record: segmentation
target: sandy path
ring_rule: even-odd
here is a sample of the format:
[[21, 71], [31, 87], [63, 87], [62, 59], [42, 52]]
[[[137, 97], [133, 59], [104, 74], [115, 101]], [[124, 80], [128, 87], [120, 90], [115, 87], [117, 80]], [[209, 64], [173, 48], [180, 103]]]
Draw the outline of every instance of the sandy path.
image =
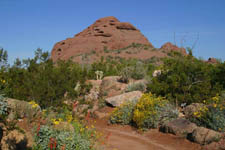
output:
[[105, 135], [105, 141], [106, 143], [105, 150], [199, 150], [202, 148], [197, 144], [193, 143], [185, 139], [177, 137], [173, 135], [169, 134], [165, 134], [160, 132], [156, 129], [148, 131], [143, 134], [140, 134], [133, 129], [129, 126], [111, 125], [107, 125], [107, 122], [102, 120], [97, 120], [96, 127], [97, 130], [101, 132]]

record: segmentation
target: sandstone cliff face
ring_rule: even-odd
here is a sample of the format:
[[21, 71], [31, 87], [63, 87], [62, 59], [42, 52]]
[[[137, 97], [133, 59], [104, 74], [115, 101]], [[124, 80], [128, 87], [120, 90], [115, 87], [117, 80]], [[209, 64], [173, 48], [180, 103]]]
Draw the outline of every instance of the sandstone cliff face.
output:
[[131, 24], [129, 23], [124, 22], [120, 22], [119, 20], [114, 17], [106, 17], [98, 20], [93, 24], [86, 29], [81, 32], [77, 34], [72, 38], [69, 38], [65, 40], [59, 42], [55, 44], [51, 53], [51, 54], [53, 61], [55, 61], [59, 59], [66, 60], [70, 59], [72, 57], [78, 56], [83, 54], [86, 53], [99, 53], [105, 49], [115, 50], [127, 47], [133, 43], [137, 43], [141, 44], [146, 45], [151, 48], [153, 48], [152, 44], [148, 41], [146, 37], [136, 28]]

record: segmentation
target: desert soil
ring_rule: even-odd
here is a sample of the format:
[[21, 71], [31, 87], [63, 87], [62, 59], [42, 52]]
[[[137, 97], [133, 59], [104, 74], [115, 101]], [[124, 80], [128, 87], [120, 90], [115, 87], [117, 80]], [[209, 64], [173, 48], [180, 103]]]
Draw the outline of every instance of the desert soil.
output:
[[126, 126], [118, 125], [112, 125], [108, 124], [108, 118], [103, 118], [105, 119], [96, 119], [95, 122], [95, 126], [98, 131], [103, 133], [105, 142], [105, 146], [104, 146], [106, 150], [201, 150], [201, 146], [198, 144], [189, 141], [183, 138], [181, 138], [171, 134], [167, 134], [159, 132], [158, 129], [152, 129], [146, 132], [140, 133], [138, 130], [127, 125]]

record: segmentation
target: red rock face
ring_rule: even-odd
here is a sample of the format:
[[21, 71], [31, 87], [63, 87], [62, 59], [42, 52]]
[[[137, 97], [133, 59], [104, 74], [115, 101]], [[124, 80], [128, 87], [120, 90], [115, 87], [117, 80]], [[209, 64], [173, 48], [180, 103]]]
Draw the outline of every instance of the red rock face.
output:
[[69, 38], [65, 40], [59, 42], [55, 44], [52, 50], [51, 55], [53, 61], [59, 60], [57, 59], [67, 60], [72, 57], [75, 56], [86, 53], [90, 53], [90, 52], [94, 51], [98, 53], [106, 48], [112, 50], [120, 49], [128, 46], [132, 44], [133, 43], [137, 43], [147, 45], [150, 47], [154, 47], [152, 45], [142, 33], [136, 28], [131, 24], [129, 23], [121, 22], [117, 19], [114, 17], [106, 17], [98, 20], [93, 24], [86, 29], [81, 32], [77, 34], [72, 38]]

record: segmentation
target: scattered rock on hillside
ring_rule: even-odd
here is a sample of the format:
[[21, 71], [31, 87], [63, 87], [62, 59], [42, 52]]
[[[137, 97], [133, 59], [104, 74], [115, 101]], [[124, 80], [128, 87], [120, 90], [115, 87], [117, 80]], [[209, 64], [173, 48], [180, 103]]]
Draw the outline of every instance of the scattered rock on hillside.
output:
[[106, 102], [114, 107], [118, 107], [119, 106], [125, 102], [130, 101], [136, 101], [141, 98], [141, 97], [143, 94], [142, 92], [138, 91], [133, 91], [131, 92], [125, 93], [123, 94], [108, 98], [106, 98]]
[[167, 133], [171, 133], [175, 135], [177, 135], [181, 137], [187, 137], [187, 135], [193, 132], [197, 127], [194, 123], [191, 123], [191, 122], [187, 120], [182, 118], [178, 118], [178, 119], [172, 121], [165, 124], [160, 127], [160, 131], [163, 132]]
[[195, 142], [203, 145], [208, 144], [212, 142], [217, 142], [222, 138], [222, 134], [213, 130], [208, 129], [203, 127], [200, 127], [196, 128], [190, 136], [191, 137], [187, 137], [191, 140]]
[[122, 94], [126, 88], [127, 86], [127, 84], [119, 82], [118, 81], [120, 77], [118, 76], [109, 76], [104, 78], [103, 77], [102, 83], [100, 89], [100, 95], [104, 97], [108, 97], [106, 98]]
[[77, 34], [72, 38], [69, 38], [65, 40], [59, 42], [55, 44], [51, 53], [51, 58], [52, 56], [53, 61], [55, 61], [59, 59], [66, 60], [70, 59], [71, 57], [75, 57], [81, 54], [90, 53], [93, 51], [98, 52], [102, 51], [107, 48], [107, 49], [114, 50], [124, 48], [132, 44], [133, 43], [138, 43], [142, 44], [147, 45], [150, 47], [154, 47], [152, 45], [142, 33], [130, 23], [120, 22], [117, 18], [110, 16], [112, 17], [108, 17], [102, 18], [98, 20], [87, 28], [81, 32]]

